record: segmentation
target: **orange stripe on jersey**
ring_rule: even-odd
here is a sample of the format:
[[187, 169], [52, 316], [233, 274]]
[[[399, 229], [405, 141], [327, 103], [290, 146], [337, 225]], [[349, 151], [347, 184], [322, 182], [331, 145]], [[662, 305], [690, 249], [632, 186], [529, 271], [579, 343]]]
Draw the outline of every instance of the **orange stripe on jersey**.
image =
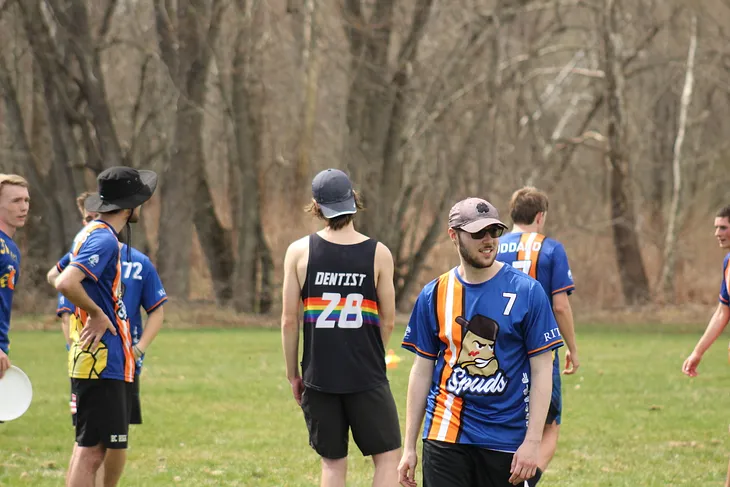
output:
[[[518, 248], [516, 264], [519, 265], [513, 265], [529, 275], [533, 278], [537, 279], [537, 270], [540, 251], [542, 247], [541, 245], [545, 237], [544, 235], [532, 232], [533, 233], [525, 233], [521, 234]], [[536, 244], [540, 244], [537, 250], [535, 250]]]
[[[114, 304], [116, 322], [118, 331], [122, 342], [122, 346], [124, 354], [124, 376], [126, 382], [134, 382], [135, 363], [132, 340], [129, 322], [129, 318], [121, 319], [119, 311], [123, 304], [121, 288], [122, 275], [121, 260], [120, 254], [117, 254], [116, 273], [112, 289], [115, 295]], [[122, 246], [120, 242], [119, 247], [119, 252], [121, 253]]]
[[725, 269], [725, 276], [726, 289], [730, 295], [730, 261], [728, 261], [728, 265]]
[[456, 279], [453, 270], [439, 277], [436, 310], [439, 329], [439, 338], [446, 346], [444, 357], [444, 367], [441, 373], [439, 388], [439, 393], [435, 400], [436, 404], [434, 409], [433, 418], [427, 437], [429, 439], [455, 443], [459, 434], [461, 423], [461, 413], [463, 405], [463, 399], [450, 393], [446, 389], [446, 382], [450, 376], [461, 349], [462, 332], [461, 325], [455, 322], [455, 318], [463, 314], [464, 290], [460, 282]]
[[72, 251], [72, 255], [76, 256], [80, 250], [82, 245], [88, 238], [92, 231], [102, 228], [108, 229], [109, 228], [106, 224], [99, 222], [94, 222], [86, 225], [83, 229], [83, 234], [77, 238], [74, 242], [74, 246]]

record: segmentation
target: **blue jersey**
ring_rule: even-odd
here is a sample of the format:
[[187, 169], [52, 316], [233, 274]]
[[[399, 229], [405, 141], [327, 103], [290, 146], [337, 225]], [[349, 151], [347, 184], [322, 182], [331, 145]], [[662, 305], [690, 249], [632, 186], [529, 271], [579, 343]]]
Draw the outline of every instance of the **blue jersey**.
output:
[[12, 239], [5, 232], [0, 231], [0, 350], [8, 354], [9, 349], [9, 333], [12, 304], [15, 287], [19, 277], [20, 267], [20, 253], [18, 248]]
[[[127, 261], [127, 244], [122, 244], [121, 249], [122, 286], [123, 299], [129, 318], [133, 346], [138, 343], [143, 332], [143, 326], [141, 308], [144, 308], [147, 314], [151, 313], [167, 301], [167, 296], [159, 276], [153, 264], [145, 254], [135, 248], [131, 248], [131, 260]], [[59, 317], [62, 313], [74, 313], [77, 308], [60, 294], [57, 309]], [[70, 263], [70, 254], [66, 254], [57, 264], [57, 268], [61, 271]], [[136, 373], [138, 376], [141, 371], [144, 355], [136, 361]]]
[[719, 298], [720, 302], [726, 305], [730, 305], [730, 296], [729, 292], [730, 286], [730, 252], [725, 257], [723, 264], [723, 278], [720, 289], [720, 293]]
[[503, 235], [500, 239], [497, 259], [518, 269], [538, 280], [551, 301], [554, 295], [563, 292], [572, 293], [575, 288], [566, 253], [562, 244], [555, 240], [538, 233], [520, 233], [514, 232]]
[[128, 317], [122, 297], [122, 268], [120, 258], [120, 244], [115, 230], [105, 222], [97, 220], [90, 223], [79, 232], [74, 240], [68, 264], [82, 270], [85, 275], [81, 285], [89, 296], [103, 311], [115, 327], [118, 335], [112, 335], [108, 330], [102, 337], [100, 347], [93, 353], [80, 343], [79, 335], [88, 318], [88, 313], [77, 307], [71, 321], [70, 334], [73, 341], [69, 355], [69, 374], [71, 378], [90, 379], [112, 379], [130, 382], [134, 380], [135, 363]]
[[561, 347], [562, 340], [545, 292], [537, 282], [505, 264], [492, 279], [480, 284], [470, 284], [463, 281], [455, 268], [426, 285], [419, 295], [404, 336], [402, 347], [428, 359], [436, 360], [432, 382], [427, 399], [423, 438], [453, 443], [467, 444], [500, 451], [515, 452], [524, 440], [529, 417], [529, 393], [531, 376], [529, 358]]

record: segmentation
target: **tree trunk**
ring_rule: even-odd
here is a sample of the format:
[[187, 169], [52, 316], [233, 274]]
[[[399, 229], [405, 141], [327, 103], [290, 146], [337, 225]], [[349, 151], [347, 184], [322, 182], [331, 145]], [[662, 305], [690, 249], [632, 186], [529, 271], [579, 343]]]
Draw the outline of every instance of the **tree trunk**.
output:
[[684, 86], [681, 98], [677, 135], [673, 149], [672, 172], [673, 189], [668, 221], [668, 225], [664, 247], [664, 261], [660, 283], [664, 299], [670, 302], [675, 302], [674, 285], [676, 254], [676, 244], [680, 215], [682, 188], [682, 149], [687, 127], [688, 112], [692, 98], [694, 82], [694, 66], [697, 47], [697, 17], [695, 13], [691, 20], [691, 27]]
[[631, 192], [630, 166], [626, 148], [627, 133], [624, 112], [624, 78], [620, 54], [620, 38], [617, 26], [617, 7], [614, 0], [606, 0], [603, 20], [604, 24], [603, 36], [607, 107], [608, 113], [608, 140], [609, 144], [608, 155], [610, 171], [610, 195], [613, 238], [624, 297], [628, 305], [643, 304], [649, 301], [650, 295], [648, 281], [641, 253], [639, 239], [636, 229], [635, 214]]
[[220, 0], [212, 0], [209, 4], [211, 14], [209, 20], [202, 17], [205, 6], [203, 0], [179, 0], [177, 7], [176, 26], [171, 20], [171, 1], [155, 0], [155, 16], [161, 55], [179, 92], [177, 104], [175, 132], [172, 150], [162, 175], [158, 262], [160, 274], [170, 295], [187, 298], [189, 294], [190, 266], [193, 222], [196, 227], [214, 282], [214, 288], [219, 302], [226, 302], [230, 297], [230, 281], [227, 276], [232, 256], [228, 237], [217, 218], [205, 176], [202, 136], [203, 118], [212, 46], [219, 33], [221, 18], [225, 7]]
[[251, 54], [250, 47], [246, 34], [241, 30], [236, 39], [235, 54], [232, 63], [232, 116], [236, 153], [236, 184], [238, 188], [236, 195], [237, 257], [234, 276], [236, 293], [233, 300], [235, 309], [240, 312], [252, 312], [256, 310], [257, 302], [257, 275], [258, 252], [260, 245], [259, 230], [260, 226], [258, 160], [261, 151], [258, 146], [261, 142], [252, 108], [253, 98], [247, 74]]

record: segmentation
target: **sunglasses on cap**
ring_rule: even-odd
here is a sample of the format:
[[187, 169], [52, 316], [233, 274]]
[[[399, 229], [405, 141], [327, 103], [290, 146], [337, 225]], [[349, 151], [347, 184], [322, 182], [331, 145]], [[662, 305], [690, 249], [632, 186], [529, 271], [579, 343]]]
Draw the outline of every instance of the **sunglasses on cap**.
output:
[[474, 233], [467, 232], [466, 230], [457, 229], [459, 232], [468, 234], [472, 239], [477, 240], [482, 240], [488, 233], [491, 238], [498, 238], [502, 236], [505, 230], [502, 226], [496, 225], [491, 225], [479, 231]]

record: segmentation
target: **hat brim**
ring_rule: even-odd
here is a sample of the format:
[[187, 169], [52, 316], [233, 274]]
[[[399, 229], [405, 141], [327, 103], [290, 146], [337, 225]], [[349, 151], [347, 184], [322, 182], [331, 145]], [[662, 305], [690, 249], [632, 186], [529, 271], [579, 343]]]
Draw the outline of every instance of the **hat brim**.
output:
[[493, 218], [484, 218], [468, 223], [458, 228], [469, 233], [476, 233], [489, 226], [493, 225], [497, 225], [502, 227], [506, 229], [508, 228], [504, 223], [497, 219]]
[[324, 217], [330, 219], [340, 216], [357, 213], [357, 209], [354, 197], [353, 196], [343, 201], [329, 204], [317, 203]]
[[85, 202], [85, 209], [90, 212], [105, 213], [122, 209], [133, 209], [141, 205], [150, 199], [154, 193], [156, 189], [158, 181], [158, 176], [154, 171], [144, 170], [138, 170], [140, 177], [143, 186], [140, 191], [132, 195], [111, 201], [103, 201], [99, 193], [94, 193], [87, 198]]

